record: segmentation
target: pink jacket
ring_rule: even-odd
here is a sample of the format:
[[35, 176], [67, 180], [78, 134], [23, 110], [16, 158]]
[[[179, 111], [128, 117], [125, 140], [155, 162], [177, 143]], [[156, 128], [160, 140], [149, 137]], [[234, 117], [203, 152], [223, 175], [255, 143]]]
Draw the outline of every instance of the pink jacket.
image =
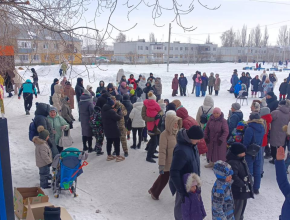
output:
[[202, 81], [202, 80], [199, 74], [198, 73], [196, 80], [195, 78], [196, 85], [201, 85]]

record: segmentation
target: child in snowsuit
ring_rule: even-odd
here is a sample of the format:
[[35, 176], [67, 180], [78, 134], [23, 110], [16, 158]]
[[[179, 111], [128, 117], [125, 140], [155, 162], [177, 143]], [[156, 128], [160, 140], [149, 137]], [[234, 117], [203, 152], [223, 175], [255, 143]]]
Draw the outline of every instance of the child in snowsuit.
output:
[[234, 173], [230, 165], [227, 163], [223, 161], [220, 160], [215, 163], [213, 170], [217, 178], [216, 182], [214, 184], [212, 191], [212, 220], [234, 220], [234, 202], [232, 193], [231, 188], [232, 182], [232, 176]]
[[185, 201], [181, 204], [182, 214], [182, 219], [185, 220], [202, 220], [205, 218], [206, 214], [203, 203], [201, 195], [201, 182], [200, 178], [197, 174], [193, 173], [188, 173], [183, 175], [183, 179], [187, 193], [188, 193], [188, 197], [185, 197]]
[[[156, 129], [157, 128], [160, 120], [160, 118], [155, 118], [161, 110], [160, 106], [159, 105], [156, 101], [156, 96], [151, 92], [149, 92], [148, 95], [148, 100], [147, 98], [144, 102], [145, 107], [146, 105], [146, 115], [149, 117], [154, 117], [155, 119], [155, 121], [150, 122], [146, 122], [148, 131], [149, 136], [150, 134], [154, 135], [154, 134], [153, 130], [156, 125]], [[157, 132], [160, 133], [160, 132], [161, 131]]]
[[279, 88], [280, 96], [279, 95], [280, 99], [281, 102], [282, 99], [282, 97], [284, 101], [285, 99], [285, 97], [287, 93], [287, 86], [288, 86], [287, 82], [287, 78], [283, 80], [285, 81], [282, 83], [281, 84]]
[[241, 89], [242, 89], [241, 82], [242, 81], [237, 81], [239, 82], [235, 85], [234, 89], [234, 93], [236, 99], [237, 98]]
[[101, 108], [97, 106], [95, 106], [94, 109], [94, 111], [91, 117], [89, 122], [92, 129], [92, 132], [94, 136], [96, 139], [95, 149], [97, 156], [103, 155], [102, 148], [104, 138], [104, 134], [102, 121], [101, 112]]
[[40, 181], [40, 187], [44, 189], [51, 188], [50, 184], [47, 181], [51, 179], [50, 168], [50, 167], [52, 163], [52, 153], [47, 141], [49, 138], [49, 131], [45, 130], [43, 126], [38, 126], [37, 130], [39, 134], [39, 136], [34, 136], [33, 140], [35, 147], [35, 151], [36, 165], [39, 169]]

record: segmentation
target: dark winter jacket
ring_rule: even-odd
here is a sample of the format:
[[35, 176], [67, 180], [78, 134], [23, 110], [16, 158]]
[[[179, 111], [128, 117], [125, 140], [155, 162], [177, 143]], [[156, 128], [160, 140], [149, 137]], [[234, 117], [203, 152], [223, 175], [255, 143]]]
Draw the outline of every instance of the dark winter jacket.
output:
[[135, 91], [135, 94], [138, 98], [141, 97], [142, 93], [143, 95], [143, 90], [138, 86]]
[[107, 137], [105, 138], [117, 138], [121, 136], [120, 131], [118, 127], [117, 122], [121, 120], [123, 117], [121, 110], [120, 113], [115, 112], [111, 106], [107, 104], [105, 104], [102, 109], [102, 114], [101, 112], [102, 118], [102, 122], [105, 136]]
[[248, 126], [245, 131], [243, 140], [243, 144], [247, 147], [248, 147], [253, 143], [258, 144], [256, 145], [262, 146], [263, 139], [265, 132], [264, 122], [263, 119], [253, 119], [255, 120], [248, 121]]
[[208, 77], [208, 86], [214, 86], [216, 78], [215, 80], [215, 77], [213, 75], [210, 75], [209, 79]]
[[186, 190], [183, 183], [183, 175], [187, 173], [195, 173], [199, 175], [200, 177], [200, 162], [199, 153], [196, 145], [193, 145], [188, 137], [185, 129], [182, 129], [178, 132], [177, 137], [177, 144], [174, 150], [173, 154], [173, 158], [170, 171], [170, 189], [173, 195], [177, 192], [181, 194], [182, 196], [186, 195]]
[[178, 74], [175, 74], [175, 76], [172, 81], [172, 89], [174, 90], [178, 90], [179, 82], [178, 78]]
[[270, 110], [270, 112], [271, 112], [277, 109], [279, 102], [277, 99], [277, 97], [275, 94], [272, 98], [268, 99], [266, 99], [267, 106]]
[[247, 81], [246, 82], [247, 89], [248, 88], [249, 88], [251, 84], [251, 83], [252, 78], [251, 78], [250, 74], [248, 78], [246, 74]]
[[135, 95], [130, 95], [130, 100], [132, 105], [137, 102], [138, 97]]
[[258, 92], [259, 91], [259, 87], [261, 83], [261, 81], [262, 80], [258, 79], [255, 78], [251, 80], [251, 85], [252, 83], [253, 87], [252, 91]]
[[79, 105], [78, 103], [80, 117], [82, 132], [82, 136], [91, 137], [93, 136], [92, 131], [92, 129], [89, 123], [90, 119], [90, 117], [93, 113], [94, 109], [93, 103], [92, 96], [87, 94], [83, 94], [80, 98]]
[[238, 122], [239, 122], [243, 120], [243, 114], [240, 110], [236, 110], [238, 111], [232, 112], [232, 114], [228, 120], [229, 129], [229, 133], [230, 137], [232, 135], [232, 131], [237, 127]]
[[100, 97], [99, 97], [97, 101], [96, 106], [100, 107], [102, 109], [103, 106], [107, 103], [107, 99], [110, 95], [107, 93], [102, 94]]
[[287, 99], [290, 99], [290, 84], [288, 84], [287, 87]]
[[[107, 92], [112, 96], [116, 96], [117, 95], [115, 91], [114, 87], [112, 83], [109, 83], [107, 87]], [[113, 90], [108, 90], [111, 89]]]
[[80, 97], [84, 91], [84, 88], [81, 82], [84, 80], [81, 78], [77, 78], [77, 83], [75, 87], [75, 91], [77, 100], [78, 103], [80, 101]]
[[202, 91], [207, 91], [208, 81], [208, 77], [202, 76], [201, 79], [202, 79], [201, 90]]
[[247, 85], [248, 80], [246, 76], [241, 76], [240, 79], [241, 83]]
[[235, 87], [239, 80], [237, 74], [233, 74], [231, 80], [232, 86]]
[[232, 177], [233, 178], [232, 191], [234, 199], [235, 200], [254, 198], [253, 189], [253, 182], [252, 177], [249, 171], [249, 170], [245, 157], [239, 157], [235, 155], [230, 151], [229, 151], [226, 157], [227, 161], [226, 162], [231, 165], [232, 169], [233, 169], [234, 173]]
[[153, 91], [154, 94], [156, 94], [156, 91], [154, 87], [152, 87], [150, 82], [148, 82], [147, 81], [146, 86], [143, 90], [143, 91], [146, 95], [146, 99], [148, 99], [148, 93], [151, 91]]
[[287, 84], [289, 84], [290, 80], [290, 72], [289, 75], [287, 78]]
[[[105, 89], [105, 85], [104, 81], [100, 81], [99, 83], [99, 87], [97, 87], [96, 94], [99, 93], [101, 93], [103, 89], [104, 90]], [[101, 83], [103, 83], [103, 86], [101, 86]]]
[[272, 82], [273, 84], [273, 86], [276, 81], [276, 79], [273, 74], [269, 74], [269, 78], [270, 82]]
[[289, 182], [287, 178], [286, 168], [284, 160], [275, 160], [276, 174], [277, 182], [281, 191], [283, 194], [285, 198], [284, 205], [283, 203], [281, 214], [279, 219], [282, 220], [289, 220], [290, 218], [290, 186]]
[[282, 82], [279, 88], [279, 91], [281, 95], [286, 95], [287, 93], [287, 86], [288, 86], [287, 82], [283, 82], [283, 84]]
[[179, 77], [179, 85], [182, 87], [186, 87], [188, 82], [186, 77]]
[[33, 78], [33, 81], [38, 81], [38, 75], [34, 68], [31, 68], [31, 70], [33, 74], [31, 77]]
[[133, 106], [130, 100], [129, 95], [125, 94], [124, 96], [123, 94], [123, 99], [122, 103], [125, 107], [127, 111], [127, 115], [125, 117], [124, 115], [125, 123], [126, 125], [129, 118], [129, 116], [133, 108]]

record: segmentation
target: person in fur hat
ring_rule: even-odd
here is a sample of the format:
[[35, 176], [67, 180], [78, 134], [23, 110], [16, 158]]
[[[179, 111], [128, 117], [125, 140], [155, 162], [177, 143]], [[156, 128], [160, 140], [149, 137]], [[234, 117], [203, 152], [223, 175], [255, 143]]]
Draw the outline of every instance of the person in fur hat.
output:
[[93, 92], [92, 87], [91, 85], [87, 85], [87, 91], [89, 91], [93, 98], [94, 96], [95, 98], [95, 93]]
[[49, 131], [45, 130], [43, 126], [38, 126], [37, 130], [40, 136], [36, 136], [33, 138], [33, 142], [35, 146], [35, 151], [36, 165], [39, 169], [40, 181], [40, 187], [44, 189], [51, 188], [50, 183], [48, 183], [48, 180], [51, 179], [50, 171], [50, 167], [52, 163], [52, 153], [48, 144], [49, 135]]
[[[159, 114], [158, 114], [161, 110], [160, 106], [159, 105], [156, 101], [156, 96], [151, 92], [149, 92], [148, 95], [148, 100], [147, 98], [144, 102], [144, 106], [146, 106], [146, 116], [154, 118], [155, 116], [155, 121], [145, 123], [147, 124], [148, 133], [149, 135], [154, 133], [153, 130], [155, 126], [157, 127], [159, 123], [160, 119]], [[161, 131], [157, 132], [160, 133], [160, 132]]]
[[188, 173], [183, 175], [183, 180], [189, 197], [185, 197], [185, 201], [181, 204], [182, 212], [182, 216], [183, 220], [201, 220], [205, 218], [206, 214], [201, 195], [201, 182], [200, 178], [197, 174], [193, 173]]

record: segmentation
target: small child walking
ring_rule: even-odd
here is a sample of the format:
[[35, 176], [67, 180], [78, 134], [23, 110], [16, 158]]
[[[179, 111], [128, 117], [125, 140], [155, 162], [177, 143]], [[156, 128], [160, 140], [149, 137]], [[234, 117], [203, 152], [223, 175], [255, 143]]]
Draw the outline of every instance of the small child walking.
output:
[[287, 78], [285, 78], [283, 84], [282, 82], [279, 88], [280, 95], [279, 96], [281, 102], [282, 98], [284, 99], [282, 100], [285, 100], [285, 96], [286, 98], [288, 84], [287, 83]]
[[201, 195], [201, 182], [200, 178], [197, 174], [193, 173], [188, 173], [183, 175], [183, 179], [186, 190], [188, 194], [188, 197], [185, 197], [185, 201], [181, 204], [182, 214], [182, 219], [185, 220], [202, 220], [206, 217], [206, 213], [204, 207]]
[[40, 187], [44, 189], [51, 188], [50, 183], [47, 181], [51, 179], [50, 168], [50, 167], [52, 163], [52, 153], [47, 141], [49, 138], [49, 131], [45, 130], [43, 126], [39, 126], [37, 129], [39, 136], [34, 136], [33, 140], [35, 147], [35, 151], [36, 165], [39, 169], [40, 181]]
[[220, 160], [215, 163], [213, 170], [217, 178], [217, 179], [214, 184], [212, 191], [212, 220], [235, 220], [234, 215], [234, 202], [231, 187], [233, 181], [232, 180], [232, 176], [234, 172], [229, 164], [223, 161]]
[[149, 122], [147, 122], [147, 127], [149, 136], [150, 135], [154, 135], [153, 129], [156, 127], [158, 133], [160, 133], [159, 129], [157, 128], [160, 120], [160, 117], [158, 118], [155, 117], [160, 115], [158, 114], [161, 110], [161, 109], [159, 105], [156, 101], [156, 96], [151, 92], [149, 92], [148, 95], [148, 100], [147, 98], [144, 102], [145, 107], [146, 105], [146, 115], [149, 117], [155, 118], [155, 121]]

